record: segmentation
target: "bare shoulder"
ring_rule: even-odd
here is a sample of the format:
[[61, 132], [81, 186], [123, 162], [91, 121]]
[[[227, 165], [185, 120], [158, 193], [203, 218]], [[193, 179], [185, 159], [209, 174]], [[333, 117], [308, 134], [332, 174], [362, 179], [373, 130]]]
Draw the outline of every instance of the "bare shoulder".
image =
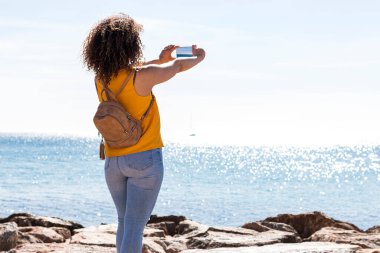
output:
[[149, 95], [153, 87], [158, 84], [162, 83], [172, 78], [178, 72], [178, 68], [174, 62], [158, 65], [153, 64], [140, 67], [138, 71], [136, 71], [135, 84], [134, 82], [136, 91], [139, 95], [144, 96]]

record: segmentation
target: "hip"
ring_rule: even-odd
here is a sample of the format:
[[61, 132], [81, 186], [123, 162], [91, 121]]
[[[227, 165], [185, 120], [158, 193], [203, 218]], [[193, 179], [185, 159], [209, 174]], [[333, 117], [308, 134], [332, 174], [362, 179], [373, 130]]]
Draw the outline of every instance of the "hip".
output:
[[112, 157], [106, 157], [105, 162], [105, 167], [106, 173], [115, 169], [121, 172], [124, 176], [129, 177], [142, 177], [150, 175], [163, 175], [163, 163], [162, 148], [155, 148], [148, 150], [125, 155], [118, 156]]

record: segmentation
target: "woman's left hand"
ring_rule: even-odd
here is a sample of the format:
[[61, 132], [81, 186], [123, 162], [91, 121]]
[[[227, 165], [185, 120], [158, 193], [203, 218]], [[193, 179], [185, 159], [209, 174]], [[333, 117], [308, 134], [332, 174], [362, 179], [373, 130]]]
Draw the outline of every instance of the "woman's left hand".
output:
[[162, 50], [159, 56], [159, 60], [161, 63], [165, 63], [174, 60], [175, 58], [171, 55], [174, 50], [180, 46], [172, 45], [168, 45]]

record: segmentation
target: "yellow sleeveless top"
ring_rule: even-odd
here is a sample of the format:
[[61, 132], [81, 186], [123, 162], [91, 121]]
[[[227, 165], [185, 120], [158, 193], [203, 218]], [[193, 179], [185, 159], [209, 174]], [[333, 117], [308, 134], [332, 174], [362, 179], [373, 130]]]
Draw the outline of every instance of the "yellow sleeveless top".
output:
[[[160, 117], [156, 99], [155, 100], [150, 110], [142, 122], [142, 135], [140, 140], [135, 145], [125, 148], [110, 148], [105, 141], [105, 149], [106, 157], [111, 157], [120, 156], [162, 147], [164, 146], [161, 138], [160, 129]], [[151, 95], [145, 96], [141, 96], [136, 93], [134, 86], [134, 73], [125, 87], [118, 97], [119, 103], [136, 119], [140, 119], [148, 108], [151, 100]], [[113, 77], [110, 82], [108, 88], [115, 94], [125, 80], [131, 70], [121, 70], [116, 77]], [[104, 100], [107, 100], [105, 92], [101, 94], [102, 86], [99, 80], [96, 80], [96, 84], [99, 101], [102, 100], [101, 96], [102, 94]]]

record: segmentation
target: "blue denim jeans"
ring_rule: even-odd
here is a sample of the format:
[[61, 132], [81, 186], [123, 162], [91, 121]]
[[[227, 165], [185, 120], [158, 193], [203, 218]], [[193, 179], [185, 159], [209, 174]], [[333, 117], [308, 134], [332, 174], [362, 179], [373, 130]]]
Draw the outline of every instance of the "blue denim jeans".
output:
[[162, 150], [160, 148], [122, 156], [106, 158], [105, 163], [105, 176], [108, 187], [117, 210], [118, 218], [118, 225], [116, 243], [118, 253], [138, 253], [142, 252], [142, 244], [144, 227], [149, 219], [156, 202], [163, 178], [163, 169]]

